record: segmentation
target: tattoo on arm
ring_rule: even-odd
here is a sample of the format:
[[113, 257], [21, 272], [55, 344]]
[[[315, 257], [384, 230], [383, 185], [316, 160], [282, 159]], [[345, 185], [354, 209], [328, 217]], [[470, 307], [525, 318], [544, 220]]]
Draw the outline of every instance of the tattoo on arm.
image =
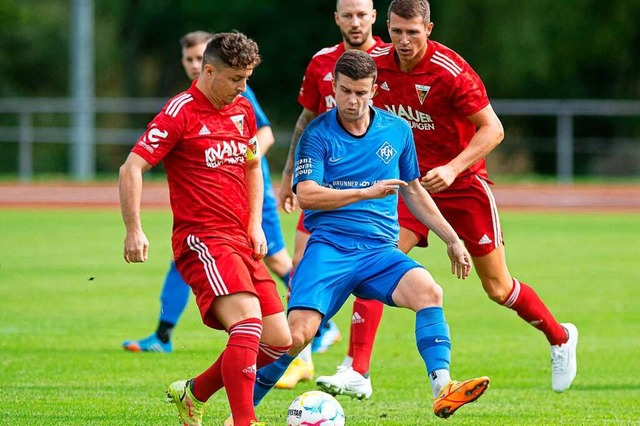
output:
[[293, 173], [295, 157], [295, 152], [300, 138], [303, 132], [306, 127], [316, 116], [316, 114], [309, 110], [305, 108], [299, 116], [297, 121], [293, 132], [292, 139], [286, 161], [283, 171], [283, 175], [292, 175]]

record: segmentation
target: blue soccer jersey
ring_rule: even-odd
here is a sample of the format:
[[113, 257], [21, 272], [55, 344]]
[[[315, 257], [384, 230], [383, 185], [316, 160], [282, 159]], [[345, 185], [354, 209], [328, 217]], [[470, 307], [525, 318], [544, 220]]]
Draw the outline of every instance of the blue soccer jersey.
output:
[[[419, 169], [411, 129], [406, 121], [378, 108], [371, 107], [372, 119], [367, 132], [361, 136], [353, 136], [342, 128], [337, 119], [337, 108], [319, 116], [307, 126], [300, 139], [296, 152], [293, 187], [295, 192], [297, 183], [311, 179], [322, 186], [334, 189], [366, 188], [381, 180], [397, 178], [409, 182], [419, 177]], [[399, 229], [397, 218], [397, 195], [376, 199], [363, 200], [334, 210], [305, 210], [304, 226], [312, 233], [312, 238], [326, 238], [336, 244], [354, 247], [364, 239], [380, 245], [397, 244]]]
[[[280, 224], [280, 219], [277, 208], [277, 203], [271, 180], [269, 165], [265, 156], [261, 157], [261, 164], [264, 188], [264, 192], [262, 214], [263, 218], [262, 223], [262, 227], [266, 237], [268, 246], [267, 257], [275, 254], [285, 248], [285, 243]], [[255, 113], [257, 130], [271, 124], [251, 88], [247, 86], [245, 91], [241, 95], [250, 101]]]

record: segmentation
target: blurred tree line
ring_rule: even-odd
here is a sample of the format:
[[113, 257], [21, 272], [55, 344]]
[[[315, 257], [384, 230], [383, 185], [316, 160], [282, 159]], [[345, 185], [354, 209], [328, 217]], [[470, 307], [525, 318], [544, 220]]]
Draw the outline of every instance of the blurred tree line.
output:
[[[432, 37], [459, 52], [483, 78], [491, 98], [555, 98], [640, 99], [640, 27], [637, 23], [640, 12], [640, 0], [614, 0], [606, 2], [594, 0], [511, 0], [433, 0], [431, 4], [434, 27]], [[340, 42], [340, 34], [334, 22], [335, 0], [243, 0], [221, 1], [171, 0], [95, 0], [95, 70], [96, 96], [151, 97], [169, 97], [185, 89], [189, 85], [180, 64], [179, 38], [186, 32], [200, 29], [212, 32], [238, 30], [252, 37], [260, 46], [263, 63], [254, 73], [250, 83], [275, 128], [292, 129], [300, 109], [296, 98], [302, 76], [310, 57], [321, 48]], [[69, 51], [72, 2], [67, 0], [0, 0], [0, 97], [63, 97], [69, 94]], [[576, 136], [596, 133], [611, 136], [640, 132], [638, 120], [598, 123], [594, 120], [581, 120], [576, 123]], [[556, 123], [541, 124], [535, 120], [514, 119], [510, 122], [517, 131], [553, 136]], [[389, 0], [374, 2], [379, 15], [373, 32], [389, 42], [385, 21]]]

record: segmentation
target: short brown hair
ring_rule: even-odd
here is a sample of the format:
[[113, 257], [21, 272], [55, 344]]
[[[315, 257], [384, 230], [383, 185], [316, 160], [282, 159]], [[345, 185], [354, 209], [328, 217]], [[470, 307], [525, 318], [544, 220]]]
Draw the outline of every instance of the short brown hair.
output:
[[430, 5], [428, 0], [393, 0], [389, 6], [388, 10], [387, 19], [390, 19], [391, 12], [404, 19], [410, 19], [418, 17], [422, 17], [425, 23], [426, 24], [430, 22]]
[[237, 69], [255, 68], [261, 61], [257, 43], [240, 32], [228, 32], [224, 33], [215, 33], [208, 44], [203, 56], [203, 63], [220, 63], [232, 68]]
[[337, 80], [337, 74], [341, 74], [354, 80], [359, 80], [372, 77], [375, 83], [377, 76], [377, 68], [373, 60], [370, 55], [362, 51], [353, 49], [344, 52], [337, 61], [334, 70], [334, 75]]
[[182, 48], [189, 48], [203, 43], [207, 43], [213, 38], [213, 34], [205, 31], [195, 31], [185, 34], [180, 40], [180, 44]]

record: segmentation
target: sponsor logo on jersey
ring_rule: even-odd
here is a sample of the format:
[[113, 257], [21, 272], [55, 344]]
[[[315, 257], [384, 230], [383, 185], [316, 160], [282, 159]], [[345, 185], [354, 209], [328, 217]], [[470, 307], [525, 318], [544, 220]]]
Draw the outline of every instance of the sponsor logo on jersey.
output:
[[384, 105], [387, 110], [395, 115], [408, 121], [412, 129], [425, 130], [435, 130], [435, 125], [430, 115], [418, 110], [414, 110], [411, 106], [397, 105]]
[[382, 160], [385, 164], [389, 164], [390, 161], [396, 156], [397, 152], [393, 147], [392, 145], [385, 141], [383, 145], [378, 149], [376, 153]]
[[208, 148], [205, 152], [205, 160], [208, 167], [215, 168], [223, 164], [241, 164], [245, 162], [247, 149], [247, 145], [244, 143], [232, 140], [230, 141], [224, 141], [220, 143], [215, 147]]
[[361, 316], [358, 312], [354, 312], [353, 316], [352, 317], [352, 324], [360, 324], [365, 322], [365, 319], [361, 317]]
[[491, 244], [492, 242], [492, 241], [485, 233], [479, 241], [478, 244], [481, 245]]
[[156, 127], [158, 125], [153, 124], [150, 129], [143, 137], [143, 138], [137, 143], [152, 154], [157, 147], [158, 149], [159, 143], [158, 143], [161, 139], [165, 139], [168, 135], [168, 131], [164, 131]]
[[422, 105], [431, 87], [430, 86], [415, 84], [415, 86], [419, 102]]
[[380, 89], [387, 91], [391, 90], [390, 89], [387, 82], [386, 81], [382, 83], [381, 82]]
[[205, 135], [209, 135], [211, 134], [210, 130], [205, 126], [207, 125], [203, 125], [198, 134], [201, 136]]
[[328, 160], [329, 163], [332, 164], [338, 163], [338, 162], [342, 160], [342, 157], [330, 157]]
[[239, 114], [241, 115], [237, 115], [230, 117], [232, 121], [235, 125], [240, 134], [243, 135], [244, 133], [244, 114]]
[[327, 95], [329, 96], [325, 96], [325, 106], [327, 111], [331, 110], [332, 109], [336, 106], [336, 102], [334, 97], [331, 95]]
[[310, 158], [301, 158], [296, 161], [295, 165], [294, 176], [296, 177], [304, 175], [308, 175], [312, 173], [313, 169], [312, 162]]
[[323, 81], [329, 81], [329, 82], [333, 81], [333, 77], [332, 72], [328, 72], [323, 78]]

